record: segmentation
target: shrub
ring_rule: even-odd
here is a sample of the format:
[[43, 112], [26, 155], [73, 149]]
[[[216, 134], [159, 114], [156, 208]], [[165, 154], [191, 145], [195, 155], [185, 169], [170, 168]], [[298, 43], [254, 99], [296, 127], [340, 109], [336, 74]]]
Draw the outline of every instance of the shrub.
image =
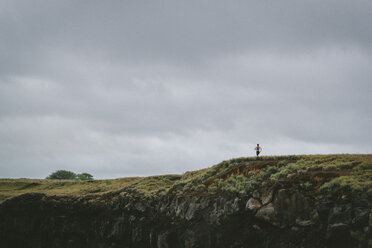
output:
[[47, 177], [45, 178], [48, 179], [59, 179], [76, 180], [93, 180], [93, 176], [91, 174], [87, 173], [76, 174], [73, 172], [65, 170], [59, 170], [55, 172], [54, 172]]
[[77, 177], [78, 180], [93, 180], [93, 176], [91, 174], [87, 173], [80, 173], [82, 174], [78, 174]]
[[70, 171], [64, 170], [59, 170], [49, 175], [46, 179], [71, 179], [73, 180], [77, 178], [77, 175], [74, 173]]

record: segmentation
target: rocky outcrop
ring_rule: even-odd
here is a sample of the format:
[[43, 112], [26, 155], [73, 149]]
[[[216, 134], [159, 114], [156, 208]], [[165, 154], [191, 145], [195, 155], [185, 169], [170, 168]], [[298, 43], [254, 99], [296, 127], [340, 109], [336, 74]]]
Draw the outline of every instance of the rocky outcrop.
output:
[[26, 194], [9, 200], [0, 205], [0, 247], [46, 247], [50, 248], [95, 247], [152, 247], [156, 248], [177, 247], [310, 247], [367, 247], [371, 239], [372, 222], [371, 203], [367, 196], [341, 196], [337, 194], [308, 196], [309, 194], [292, 187], [271, 186], [245, 197], [222, 195], [204, 195], [148, 197], [143, 196], [119, 195], [107, 199], [103, 197], [99, 199], [64, 197], [50, 197], [40, 194]]
[[[372, 203], [370, 177], [372, 173], [372, 156], [329, 156], [300, 157], [294, 156], [261, 159], [251, 158], [243, 158], [226, 161], [208, 169], [176, 176], [171, 175], [145, 178], [120, 189], [102, 194], [73, 196], [48, 196], [40, 193], [24, 194], [7, 200], [0, 204], [0, 248], [7, 248], [143, 248], [311, 248], [365, 248], [372, 247]], [[342, 176], [343, 180], [331, 181]]]

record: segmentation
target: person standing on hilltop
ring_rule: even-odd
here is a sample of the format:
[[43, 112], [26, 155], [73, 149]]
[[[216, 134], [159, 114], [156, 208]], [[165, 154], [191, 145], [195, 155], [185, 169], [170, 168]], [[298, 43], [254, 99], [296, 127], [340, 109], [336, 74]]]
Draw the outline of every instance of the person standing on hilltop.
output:
[[255, 148], [257, 158], [258, 156], [262, 150], [262, 149], [259, 145], [258, 143], [256, 147]]

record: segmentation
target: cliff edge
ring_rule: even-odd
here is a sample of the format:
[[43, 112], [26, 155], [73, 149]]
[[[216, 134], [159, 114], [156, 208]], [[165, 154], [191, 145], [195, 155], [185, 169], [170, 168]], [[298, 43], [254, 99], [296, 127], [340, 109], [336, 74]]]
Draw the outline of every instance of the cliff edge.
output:
[[126, 247], [177, 248], [216, 247], [291, 248], [354, 247], [359, 248], [372, 247], [372, 155], [321, 155], [287, 156], [232, 159], [203, 170], [187, 172], [182, 175], [168, 175], [139, 178], [129, 178], [80, 182], [57, 180], [0, 179], [0, 248], [17, 247], [73, 248], [96, 247], [113, 248]]

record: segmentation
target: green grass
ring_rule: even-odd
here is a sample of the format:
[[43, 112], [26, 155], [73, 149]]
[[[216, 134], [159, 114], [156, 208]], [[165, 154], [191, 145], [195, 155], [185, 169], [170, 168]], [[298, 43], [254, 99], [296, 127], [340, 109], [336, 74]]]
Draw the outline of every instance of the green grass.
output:
[[372, 161], [364, 161], [357, 166], [351, 171], [350, 175], [343, 176], [333, 179], [333, 180], [322, 185], [321, 190], [326, 191], [334, 190], [342, 188], [347, 188], [355, 192], [366, 192], [372, 198]]
[[166, 175], [146, 177], [122, 178], [110, 180], [92, 180], [88, 181], [62, 180], [0, 179], [0, 202], [18, 195], [36, 192], [48, 195], [66, 196], [68, 195], [80, 197], [87, 196], [97, 196], [115, 193], [124, 195], [135, 194], [148, 196], [165, 195], [210, 194], [208, 195], [225, 194], [246, 195], [266, 184], [271, 184], [283, 181], [301, 184], [304, 189], [325, 192], [346, 187], [354, 191], [365, 192], [372, 195], [372, 155], [357, 155], [342, 154], [338, 155], [312, 155], [259, 157], [237, 158], [222, 162], [212, 167], [200, 170], [187, 172], [181, 175]]
[[160, 176], [153, 176], [144, 178], [133, 184], [127, 188], [127, 190], [136, 192], [137, 193], [145, 195], [166, 194], [169, 190], [172, 185], [181, 178], [181, 175], [162, 175]]
[[143, 179], [134, 177], [132, 178], [121, 178], [113, 180], [91, 180], [87, 181], [67, 180], [31, 179], [0, 179], [0, 202], [12, 197], [27, 193], [43, 193], [47, 195], [68, 196], [68, 195], [75, 196], [100, 195], [120, 189], [131, 185]]
[[286, 181], [297, 180], [307, 189], [312, 189], [314, 179], [318, 185], [315, 190], [334, 177], [344, 179], [344, 184], [339, 186], [350, 185], [361, 190], [372, 191], [371, 186], [371, 176], [367, 165], [372, 162], [372, 155], [357, 155], [342, 154], [338, 155], [314, 155], [286, 156], [251, 158], [240, 158], [224, 161], [210, 168], [185, 173], [172, 187], [169, 191], [179, 195], [191, 193], [198, 193], [219, 194], [223, 193], [243, 195], [248, 194], [265, 184]]

